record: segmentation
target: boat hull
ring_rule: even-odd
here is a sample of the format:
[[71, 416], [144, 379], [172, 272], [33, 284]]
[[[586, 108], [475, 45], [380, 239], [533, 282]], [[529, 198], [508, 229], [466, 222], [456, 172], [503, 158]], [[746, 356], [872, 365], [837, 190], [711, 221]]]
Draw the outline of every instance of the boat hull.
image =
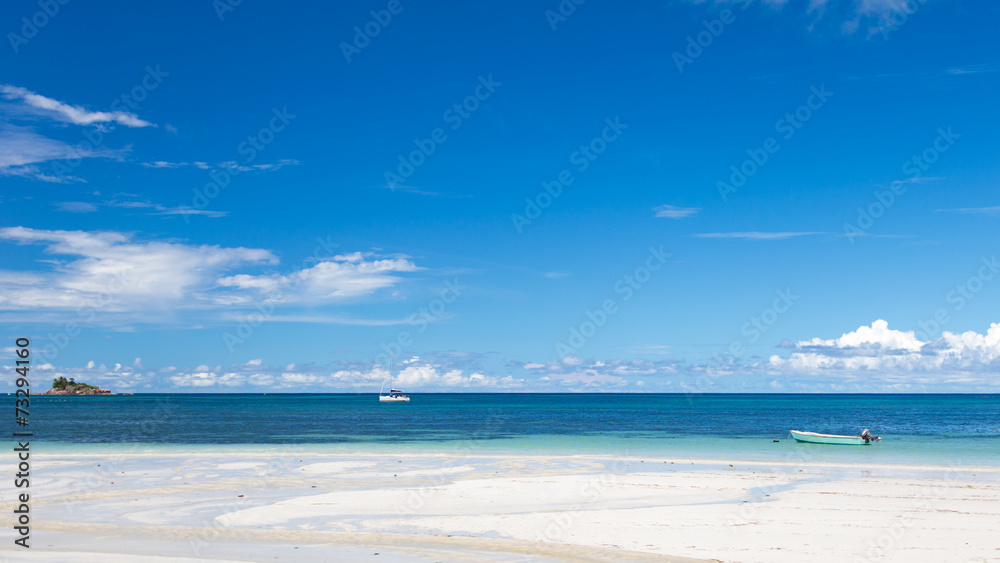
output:
[[798, 442], [822, 444], [835, 445], [870, 445], [871, 443], [858, 436], [847, 436], [820, 434], [811, 432], [793, 431], [790, 432], [793, 438]]
[[378, 397], [380, 402], [409, 402], [410, 398], [408, 397], [394, 397], [382, 395]]

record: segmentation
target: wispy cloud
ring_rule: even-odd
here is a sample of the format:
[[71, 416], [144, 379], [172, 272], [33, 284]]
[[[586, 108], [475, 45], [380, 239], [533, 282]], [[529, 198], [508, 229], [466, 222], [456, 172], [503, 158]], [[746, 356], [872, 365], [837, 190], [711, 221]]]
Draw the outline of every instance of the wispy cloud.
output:
[[951, 75], [966, 75], [975, 74], [992, 73], [997, 71], [997, 67], [989, 64], [980, 64], [976, 65], [968, 65], [966, 66], [947, 69], [944, 72]]
[[[270, 315], [265, 321], [272, 322], [322, 324], [355, 326], [393, 326], [409, 324], [412, 319], [370, 319], [317, 315]], [[242, 321], [246, 317], [239, 315], [233, 315], [226, 317], [236, 321]]]
[[196, 161], [191, 163], [185, 162], [153, 161], [155, 162], [143, 162], [142, 165], [151, 168], [166, 168], [168, 169], [192, 166], [197, 168], [206, 170], [211, 168], [211, 166], [204, 162], [200, 162]]
[[827, 234], [822, 232], [729, 232], [727, 233], [703, 233], [691, 235], [697, 238], [716, 239], [736, 239], [759, 240], [779, 240], [797, 237]]
[[671, 205], [661, 205], [653, 208], [656, 217], [659, 218], [682, 219], [696, 215], [700, 210], [700, 208], [695, 208], [679, 207]]
[[160, 204], [148, 201], [132, 200], [113, 200], [105, 204], [111, 207], [115, 207], [131, 209], [143, 209], [149, 211], [145, 214], [152, 215], [175, 216], [196, 215], [215, 218], [228, 216], [228, 212], [207, 210], [201, 210], [185, 206], [171, 207], [167, 207]]
[[[917, 3], [910, 0], [810, 0], [806, 2], [790, 2], [786, 0], [761, 0], [756, 2], [783, 14], [790, 12], [803, 20], [803, 25], [810, 33], [822, 22], [828, 22], [845, 35], [855, 34], [859, 29], [867, 29], [869, 39], [879, 32], [879, 26], [890, 20], [894, 14], [914, 14], [914, 6], [919, 7], [923, 2]], [[735, 4], [743, 8], [755, 2], [751, 0], [715, 0], [714, 4]], [[707, 3], [706, 0], [687, 0], [696, 4]]]
[[424, 190], [411, 186], [394, 183], [390, 183], [383, 186], [393, 192], [397, 191], [415, 194], [415, 195], [434, 196], [441, 196], [444, 194]]
[[132, 113], [121, 111], [91, 111], [79, 106], [72, 105], [34, 93], [24, 88], [10, 85], [0, 85], [0, 93], [8, 100], [23, 104], [24, 108], [36, 113], [40, 113], [57, 120], [78, 125], [90, 125], [100, 123], [116, 123], [129, 127], [147, 127], [155, 125], [138, 117]]
[[227, 216], [229, 212], [208, 210], [200, 210], [185, 206], [169, 207], [146, 200], [118, 199], [101, 203], [81, 202], [56, 202], [56, 208], [60, 211], [75, 213], [88, 213], [98, 211], [101, 206], [118, 208], [142, 210], [146, 215], [175, 216], [196, 215], [215, 218]]
[[233, 161], [227, 161], [219, 163], [213, 166], [205, 162], [198, 161], [186, 162], [156, 161], [142, 163], [143, 167], [158, 169], [175, 169], [187, 167], [192, 167], [204, 170], [209, 170], [213, 168], [233, 170], [237, 172], [264, 171], [275, 171], [287, 166], [300, 165], [300, 161], [293, 159], [282, 159], [274, 163], [264, 163], [248, 165]]
[[993, 206], [991, 207], [967, 208], [945, 209], [937, 209], [936, 212], [948, 212], [964, 214], [1000, 215], [1000, 206]]
[[71, 145], [55, 139], [51, 139], [35, 132], [32, 128], [0, 123], [0, 175], [25, 177], [47, 182], [58, 183], [81, 182], [80, 178], [68, 174], [60, 175], [48, 173], [40, 169], [37, 165], [45, 162], [83, 159], [88, 158], [120, 158], [128, 149], [115, 150], [99, 149]]
[[[93, 111], [40, 95], [24, 88], [0, 83], [0, 115], [4, 119], [0, 126], [0, 176], [17, 176], [52, 183], [80, 182], [85, 181], [70, 173], [82, 159], [95, 158], [120, 158], [129, 151], [129, 147], [113, 150], [96, 146], [82, 135], [76, 145], [47, 137], [35, 130], [35, 125], [44, 124], [54, 128], [64, 129], [66, 123], [81, 126], [89, 126], [103, 133], [118, 125], [136, 128], [156, 126], [132, 113], [123, 111]], [[48, 162], [55, 162], [56, 174], [38, 165]], [[15, 125], [13, 121], [28, 122], [33, 126]]]
[[98, 211], [98, 206], [92, 203], [72, 201], [70, 202], [58, 202], [55, 204], [58, 210], [73, 213], [89, 213]]

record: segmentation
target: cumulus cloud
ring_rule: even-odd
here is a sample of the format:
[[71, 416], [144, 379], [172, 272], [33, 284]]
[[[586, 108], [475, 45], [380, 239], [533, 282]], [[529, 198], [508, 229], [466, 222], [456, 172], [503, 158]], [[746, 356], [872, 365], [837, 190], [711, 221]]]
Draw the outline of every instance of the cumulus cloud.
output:
[[775, 355], [768, 360], [769, 367], [781, 372], [801, 374], [838, 373], [853, 376], [868, 374], [890, 376], [919, 376], [910, 380], [923, 383], [945, 383], [951, 381], [967, 381], [978, 374], [987, 382], [1000, 366], [1000, 323], [993, 323], [984, 335], [971, 330], [963, 333], [944, 332], [937, 340], [922, 341], [914, 332], [889, 329], [887, 321], [877, 320], [870, 326], [864, 326], [833, 339], [814, 338], [796, 343], [790, 356], [786, 358]]
[[[74, 376], [79, 380], [105, 385], [152, 390], [169, 390], [233, 392], [267, 390], [309, 392], [377, 392], [388, 379], [388, 372], [381, 366], [363, 367], [356, 363], [346, 368], [333, 371], [314, 365], [276, 367], [267, 365], [261, 360], [252, 360], [242, 364], [234, 364], [227, 367], [201, 365], [188, 369], [167, 368], [145, 373], [135, 382], [126, 384], [125, 379], [138, 373], [135, 367], [125, 367], [117, 363], [115, 369], [108, 369], [103, 366], [65, 369], [54, 368], [53, 373]], [[477, 370], [465, 370], [412, 358], [403, 369], [394, 374], [394, 385], [408, 392], [484, 391], [522, 388], [526, 381], [507, 375], [503, 376], [489, 375]]]

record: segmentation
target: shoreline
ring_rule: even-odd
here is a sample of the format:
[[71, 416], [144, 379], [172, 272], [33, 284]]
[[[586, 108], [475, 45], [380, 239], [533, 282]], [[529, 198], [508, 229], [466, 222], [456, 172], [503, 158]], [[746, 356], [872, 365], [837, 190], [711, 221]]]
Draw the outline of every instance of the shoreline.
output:
[[[568, 458], [654, 460], [699, 464], [735, 464], [782, 467], [808, 466], [847, 469], [861, 469], [931, 471], [947, 471], [960, 468], [987, 473], [1000, 473], [1000, 463], [991, 463], [993, 460], [938, 460], [934, 462], [916, 463], [905, 457], [898, 460], [857, 458], [852, 460], [838, 459], [838, 454], [847, 458], [863, 448], [884, 448], [888, 446], [840, 446], [796, 444], [789, 439], [790, 449], [758, 455], [742, 455], [721, 450], [706, 452], [677, 451], [630, 448], [599, 452], [589, 448], [578, 450], [565, 445], [546, 452], [536, 446], [526, 448], [502, 441], [480, 440], [455, 440], [428, 442], [374, 442], [213, 444], [209, 443], [185, 444], [171, 443], [121, 442], [109, 444], [57, 442], [33, 438], [34, 447], [50, 455], [75, 456], [134, 454], [153, 456], [177, 456], [204, 457], [253, 454], [267, 456], [284, 454], [380, 457], [409, 456], [503, 458], [513, 456], [525, 458]], [[0, 441], [0, 447], [17, 446], [15, 441]]]
[[[978, 561], [1000, 557], [1000, 548], [988, 526], [1000, 518], [1000, 467], [836, 464], [819, 461], [720, 460], [581, 453], [566, 455], [472, 451], [448, 452], [332, 451], [306, 446], [217, 446], [199, 451], [178, 447], [149, 452], [126, 447], [82, 445], [57, 452], [38, 444], [33, 448], [33, 556], [56, 551], [75, 561], [111, 561], [118, 554], [140, 557], [167, 554], [171, 560], [324, 561], [334, 552], [341, 561], [448, 561], [450, 552], [466, 561], [684, 561], [677, 558], [747, 562], [838, 561]], [[20, 552], [0, 547], [0, 552], [16, 561]], [[95, 543], [94, 534], [108, 539]]]

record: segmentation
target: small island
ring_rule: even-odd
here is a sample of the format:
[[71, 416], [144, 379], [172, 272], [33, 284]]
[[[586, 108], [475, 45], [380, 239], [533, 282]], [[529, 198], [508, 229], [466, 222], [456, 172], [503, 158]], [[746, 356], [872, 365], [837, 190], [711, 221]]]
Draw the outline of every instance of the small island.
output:
[[72, 378], [59, 377], [53, 380], [52, 388], [43, 393], [46, 395], [115, 395], [110, 390], [102, 389], [96, 386], [83, 383], [78, 383]]

